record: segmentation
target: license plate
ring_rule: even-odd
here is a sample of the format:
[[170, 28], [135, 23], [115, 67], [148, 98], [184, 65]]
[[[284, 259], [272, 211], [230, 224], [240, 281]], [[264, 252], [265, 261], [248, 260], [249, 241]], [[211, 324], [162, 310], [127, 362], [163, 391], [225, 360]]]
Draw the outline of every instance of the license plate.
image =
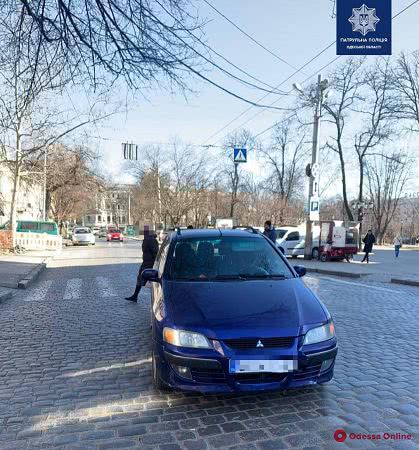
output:
[[259, 373], [263, 372], [278, 373], [292, 372], [291, 371], [297, 370], [297, 361], [293, 360], [230, 360], [230, 373]]

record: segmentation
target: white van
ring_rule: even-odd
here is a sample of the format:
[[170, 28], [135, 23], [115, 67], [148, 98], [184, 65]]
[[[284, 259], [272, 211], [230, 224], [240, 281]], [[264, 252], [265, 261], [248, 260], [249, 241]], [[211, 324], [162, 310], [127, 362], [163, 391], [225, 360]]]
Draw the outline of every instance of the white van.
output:
[[[306, 226], [305, 224], [298, 227], [294, 227], [290, 226], [277, 228], [276, 230], [277, 236], [276, 243], [278, 247], [286, 256], [290, 256], [295, 258], [300, 255], [304, 255]], [[313, 259], [317, 259], [319, 254], [319, 244], [320, 226], [314, 226], [313, 229], [312, 255]]]

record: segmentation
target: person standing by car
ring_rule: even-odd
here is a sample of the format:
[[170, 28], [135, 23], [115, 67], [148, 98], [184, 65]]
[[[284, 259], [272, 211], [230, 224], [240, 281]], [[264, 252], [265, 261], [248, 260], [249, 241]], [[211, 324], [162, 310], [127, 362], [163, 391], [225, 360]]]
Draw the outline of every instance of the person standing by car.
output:
[[400, 236], [398, 235], [394, 238], [393, 245], [394, 243], [395, 253], [395, 257], [398, 258], [399, 256], [400, 249], [402, 245], [402, 241]]
[[267, 220], [264, 225], [264, 230], [263, 234], [273, 242], [275, 243], [277, 238], [275, 229], [272, 225], [271, 221], [269, 220]]
[[367, 233], [363, 239], [364, 247], [363, 251], [365, 252], [364, 258], [361, 262], [367, 261], [368, 264], [369, 262], [369, 255], [372, 251], [373, 245], [376, 241], [376, 239], [370, 228]]
[[138, 272], [136, 285], [135, 291], [133, 295], [124, 299], [129, 300], [127, 301], [137, 302], [139, 293], [141, 289], [141, 287], [145, 285], [145, 283], [142, 277], [142, 272], [146, 269], [152, 268], [154, 264], [159, 248], [159, 245], [155, 234], [149, 230], [146, 225], [144, 228], [144, 239], [142, 245], [143, 262], [140, 267]]

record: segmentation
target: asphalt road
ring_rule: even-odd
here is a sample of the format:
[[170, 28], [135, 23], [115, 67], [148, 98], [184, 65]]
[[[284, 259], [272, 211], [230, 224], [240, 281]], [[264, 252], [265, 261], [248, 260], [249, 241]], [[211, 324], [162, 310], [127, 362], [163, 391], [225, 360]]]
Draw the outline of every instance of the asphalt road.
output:
[[[227, 448], [244, 450], [294, 448], [316, 449], [333, 448], [419, 448], [419, 360], [418, 356], [419, 289], [376, 282], [362, 282], [315, 276], [306, 277], [305, 282], [317, 292], [334, 316], [340, 347], [334, 380], [327, 385], [292, 391], [250, 395], [206, 396], [197, 394], [165, 393], [155, 391], [151, 384], [149, 310], [149, 292], [145, 288], [137, 305], [122, 300], [133, 288], [140, 258], [139, 242], [119, 243], [100, 242], [93, 248], [66, 248], [33, 286], [0, 305], [0, 449], [33, 449], [44, 448], [77, 449], [134, 448], [166, 450]], [[350, 433], [381, 434], [379, 441], [351, 439]], [[384, 440], [385, 433], [412, 435], [412, 440]], [[333, 435], [338, 428], [349, 434], [344, 444], [336, 442]]]

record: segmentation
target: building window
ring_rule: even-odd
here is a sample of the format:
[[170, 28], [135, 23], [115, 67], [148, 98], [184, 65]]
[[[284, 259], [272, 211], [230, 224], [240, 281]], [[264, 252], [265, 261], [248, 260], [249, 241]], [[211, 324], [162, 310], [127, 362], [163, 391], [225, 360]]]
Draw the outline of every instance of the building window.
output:
[[86, 218], [86, 220], [89, 224], [91, 221], [91, 216], [87, 215]]
[[111, 217], [109, 216], [107, 216], [107, 223], [110, 223], [111, 221]]
[[98, 217], [98, 222], [102, 222], [102, 218], [100, 214]]
[[126, 222], [126, 217], [124, 216], [122, 216], [122, 218], [121, 222], [124, 223]]

